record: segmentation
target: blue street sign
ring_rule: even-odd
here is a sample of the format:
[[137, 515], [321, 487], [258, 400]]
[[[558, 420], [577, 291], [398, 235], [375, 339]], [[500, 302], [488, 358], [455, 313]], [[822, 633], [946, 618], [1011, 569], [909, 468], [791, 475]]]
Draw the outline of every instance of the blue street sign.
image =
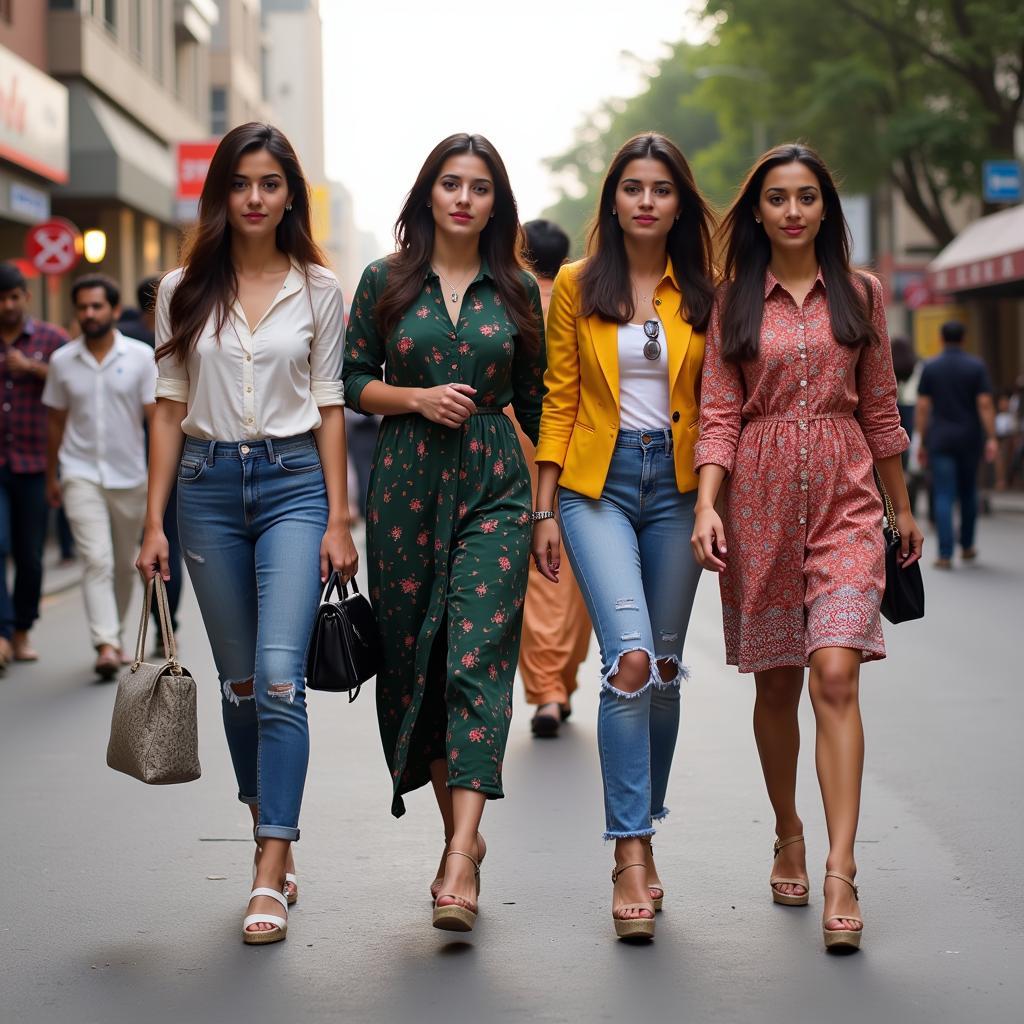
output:
[[995, 203], [1018, 203], [1022, 197], [1022, 176], [1020, 163], [1012, 160], [993, 160], [983, 162], [983, 197], [986, 202]]

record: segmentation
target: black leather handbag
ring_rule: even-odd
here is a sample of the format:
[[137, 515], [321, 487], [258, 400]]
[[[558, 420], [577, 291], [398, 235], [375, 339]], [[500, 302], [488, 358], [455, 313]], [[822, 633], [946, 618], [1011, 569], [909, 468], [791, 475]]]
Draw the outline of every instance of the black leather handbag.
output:
[[348, 586], [341, 582], [338, 572], [332, 571], [323, 592], [311, 634], [306, 667], [306, 688], [334, 692], [349, 692], [349, 703], [358, 696], [362, 684], [377, 674], [381, 658], [381, 644], [375, 616], [368, 599], [359, 592], [354, 577], [351, 583], [353, 593], [349, 595]]
[[881, 603], [881, 613], [893, 624], [923, 618], [925, 611], [925, 599], [922, 574], [918, 561], [906, 568], [902, 567], [900, 556], [901, 548], [901, 536], [895, 525], [895, 514], [890, 498], [876, 472], [875, 479], [883, 501], [885, 516], [883, 531], [885, 543], [885, 590]]

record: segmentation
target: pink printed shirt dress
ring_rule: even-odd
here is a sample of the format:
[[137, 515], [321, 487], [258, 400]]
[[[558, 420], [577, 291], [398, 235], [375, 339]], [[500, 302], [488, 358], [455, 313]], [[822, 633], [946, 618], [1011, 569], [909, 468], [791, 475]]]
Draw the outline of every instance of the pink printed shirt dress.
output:
[[872, 277], [872, 319], [880, 341], [860, 348], [841, 346], [832, 336], [825, 283], [821, 273], [800, 307], [768, 270], [759, 352], [756, 359], [737, 364], [722, 359], [720, 313], [717, 301], [709, 325], [702, 381], [700, 437], [695, 450], [695, 468], [712, 462], [726, 468], [724, 521], [729, 565], [720, 578], [727, 660], [743, 673], [807, 664], [813, 651], [832, 646], [861, 650], [864, 661], [886, 656], [879, 611], [885, 576], [881, 501], [872, 475], [873, 461], [902, 453], [910, 444], [897, 412], [895, 380], [880, 283]]

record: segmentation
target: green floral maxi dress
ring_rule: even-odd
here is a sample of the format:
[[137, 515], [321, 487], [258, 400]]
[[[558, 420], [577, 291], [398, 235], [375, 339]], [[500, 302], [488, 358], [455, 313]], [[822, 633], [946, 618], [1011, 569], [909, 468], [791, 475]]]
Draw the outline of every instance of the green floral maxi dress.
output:
[[[512, 423], [501, 410], [510, 403], [529, 438], [536, 441], [543, 396], [544, 355], [527, 353], [501, 301], [486, 263], [466, 290], [457, 324], [452, 324], [436, 274], [426, 273], [422, 290], [388, 338], [380, 337], [372, 315], [385, 283], [388, 265], [383, 259], [367, 267], [356, 291], [346, 337], [344, 376], [346, 402], [358, 411], [365, 384], [378, 379], [395, 386], [425, 388], [458, 381], [475, 387], [478, 412], [454, 430], [415, 414], [384, 417], [378, 436], [368, 495], [367, 553], [370, 596], [378, 616], [385, 654], [377, 682], [377, 709], [382, 740], [393, 783], [392, 814], [404, 814], [403, 794], [430, 782], [429, 763], [446, 758], [449, 787], [473, 788], [493, 798], [502, 797], [502, 764], [509, 726], [531, 540], [531, 495], [529, 471]], [[523, 274], [539, 323], [543, 324], [537, 282]]]

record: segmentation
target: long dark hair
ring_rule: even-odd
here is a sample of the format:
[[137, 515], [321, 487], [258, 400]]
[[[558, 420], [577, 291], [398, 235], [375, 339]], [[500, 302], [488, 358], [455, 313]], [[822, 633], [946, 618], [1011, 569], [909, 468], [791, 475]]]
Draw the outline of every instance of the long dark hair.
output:
[[851, 238], [834, 179], [819, 154], [801, 143], [787, 143], [770, 149], [756, 162], [723, 220], [720, 231], [725, 241], [724, 282], [721, 317], [723, 358], [736, 362], [755, 358], [758, 354], [763, 312], [765, 275], [771, 259], [771, 245], [763, 226], [754, 219], [767, 173], [776, 167], [799, 161], [816, 176], [824, 203], [824, 217], [814, 241], [815, 254], [825, 282], [832, 334], [838, 343], [853, 348], [878, 340], [871, 318], [873, 293], [871, 281], [851, 268]]
[[540, 327], [522, 276], [524, 239], [516, 202], [503, 161], [494, 146], [480, 134], [457, 133], [441, 141], [428, 155], [407, 197], [395, 225], [395, 235], [398, 251], [389, 257], [386, 285], [375, 307], [375, 322], [382, 336], [387, 337], [420, 292], [433, 250], [435, 226], [431, 209], [427, 205], [444, 163], [452, 156], [470, 154], [480, 157], [489, 169], [494, 185], [493, 215], [479, 237], [479, 253], [488, 263], [499, 295], [516, 327], [519, 337], [527, 352], [534, 355], [540, 350]]
[[220, 142], [211, 161], [199, 202], [199, 218], [186, 243], [183, 260], [184, 270], [170, 301], [171, 337], [156, 351], [157, 359], [170, 354], [183, 364], [211, 315], [215, 315], [218, 336], [225, 325], [228, 311], [237, 294], [237, 278], [231, 255], [231, 230], [228, 220], [228, 199], [234, 174], [243, 154], [264, 149], [282, 166], [291, 197], [291, 210], [285, 213], [276, 230], [276, 244], [279, 250], [295, 260], [305, 269], [312, 265], [326, 265], [327, 259], [312, 237], [309, 188], [294, 148], [280, 130], [268, 124], [250, 122], [231, 129]]
[[615, 194], [626, 165], [632, 160], [648, 158], [661, 161], [669, 170], [679, 196], [681, 214], [667, 235], [666, 248], [683, 291], [682, 313], [697, 331], [706, 329], [714, 297], [712, 242], [714, 217], [708, 204], [697, 188], [689, 165], [680, 149], [668, 138], [658, 133], [650, 132], [631, 137], [617, 152], [604, 178], [597, 209], [588, 234], [587, 247], [588, 259], [580, 276], [581, 314], [621, 323], [631, 320], [635, 309], [623, 231], [612, 211], [615, 205]]

